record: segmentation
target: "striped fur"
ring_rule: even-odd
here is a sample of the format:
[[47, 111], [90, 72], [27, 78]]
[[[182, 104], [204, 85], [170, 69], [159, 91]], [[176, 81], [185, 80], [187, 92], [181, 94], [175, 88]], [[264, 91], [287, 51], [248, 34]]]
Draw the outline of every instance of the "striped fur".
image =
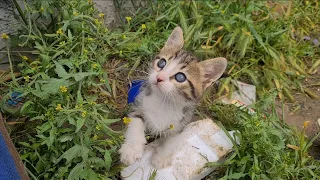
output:
[[[218, 79], [223, 73], [227, 64], [226, 58], [218, 58], [202, 61], [201, 62], [194, 56], [190, 53], [182, 49], [184, 42], [181, 28], [177, 27], [173, 31], [162, 49], [153, 62], [150, 70], [147, 84], [143, 87], [141, 92], [138, 96], [132, 108], [133, 112], [128, 115], [132, 120], [126, 133], [126, 139], [119, 152], [121, 153], [121, 161], [126, 164], [130, 164], [141, 158], [143, 151], [144, 143], [146, 143], [145, 132], [155, 136], [165, 137], [166, 139], [154, 156], [152, 162], [157, 167], [163, 167], [168, 165], [170, 158], [166, 158], [173, 150], [170, 144], [175, 141], [174, 137], [182, 131], [184, 127], [192, 121], [196, 104], [200, 99], [204, 91], [210, 84]], [[179, 82], [175, 75], [183, 73], [186, 79]], [[159, 61], [165, 60], [165, 66], [158, 66]], [[169, 161], [162, 161], [165, 159]]]

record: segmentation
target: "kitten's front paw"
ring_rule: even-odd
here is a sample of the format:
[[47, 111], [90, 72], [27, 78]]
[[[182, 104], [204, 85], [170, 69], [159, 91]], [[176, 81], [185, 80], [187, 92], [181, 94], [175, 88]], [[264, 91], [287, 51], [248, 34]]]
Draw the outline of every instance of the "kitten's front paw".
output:
[[144, 150], [144, 144], [137, 144], [133, 145], [126, 143], [124, 143], [121, 147], [119, 151], [120, 155], [120, 158], [121, 162], [127, 165], [133, 164], [134, 163], [142, 158]]
[[164, 156], [159, 153], [155, 152], [153, 156], [152, 157], [152, 162], [151, 160], [152, 165], [158, 169], [162, 169], [167, 167], [171, 165], [171, 156]]

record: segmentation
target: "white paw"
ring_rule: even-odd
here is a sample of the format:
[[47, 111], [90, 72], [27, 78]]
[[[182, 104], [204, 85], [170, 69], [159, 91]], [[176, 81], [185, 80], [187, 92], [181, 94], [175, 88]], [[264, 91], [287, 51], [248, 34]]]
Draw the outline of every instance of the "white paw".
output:
[[126, 143], [124, 143], [121, 147], [119, 151], [120, 155], [120, 161], [125, 164], [128, 165], [132, 164], [141, 159], [143, 155], [144, 149], [144, 144], [137, 144], [133, 145]]
[[155, 152], [153, 156], [152, 155], [152, 160], [151, 162], [154, 167], [158, 169], [162, 169], [167, 167], [171, 165], [171, 156], [163, 156], [160, 154], [156, 152]]

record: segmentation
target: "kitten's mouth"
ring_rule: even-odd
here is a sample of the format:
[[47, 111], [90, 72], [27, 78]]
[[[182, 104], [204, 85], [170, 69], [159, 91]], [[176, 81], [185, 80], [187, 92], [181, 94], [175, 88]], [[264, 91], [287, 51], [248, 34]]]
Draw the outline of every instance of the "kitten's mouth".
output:
[[162, 92], [164, 88], [162, 84], [158, 82], [154, 82], [156, 83], [153, 83], [153, 85], [155, 88], [156, 89], [161, 91]]

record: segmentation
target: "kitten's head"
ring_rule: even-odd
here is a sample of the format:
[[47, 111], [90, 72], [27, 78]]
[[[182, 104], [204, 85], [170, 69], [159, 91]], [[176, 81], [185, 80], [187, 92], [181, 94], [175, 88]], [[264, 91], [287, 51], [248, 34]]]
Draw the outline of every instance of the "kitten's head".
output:
[[182, 49], [184, 44], [183, 33], [181, 27], [176, 27], [171, 34], [168, 39], [164, 46], [156, 57], [152, 65], [149, 78], [149, 81], [153, 89], [157, 89], [158, 93], [165, 94], [171, 96], [177, 96], [184, 99], [188, 101], [195, 101], [199, 100], [204, 90], [209, 86], [221, 76], [225, 70], [227, 65], [227, 60], [221, 57], [198, 62], [198, 59]]

